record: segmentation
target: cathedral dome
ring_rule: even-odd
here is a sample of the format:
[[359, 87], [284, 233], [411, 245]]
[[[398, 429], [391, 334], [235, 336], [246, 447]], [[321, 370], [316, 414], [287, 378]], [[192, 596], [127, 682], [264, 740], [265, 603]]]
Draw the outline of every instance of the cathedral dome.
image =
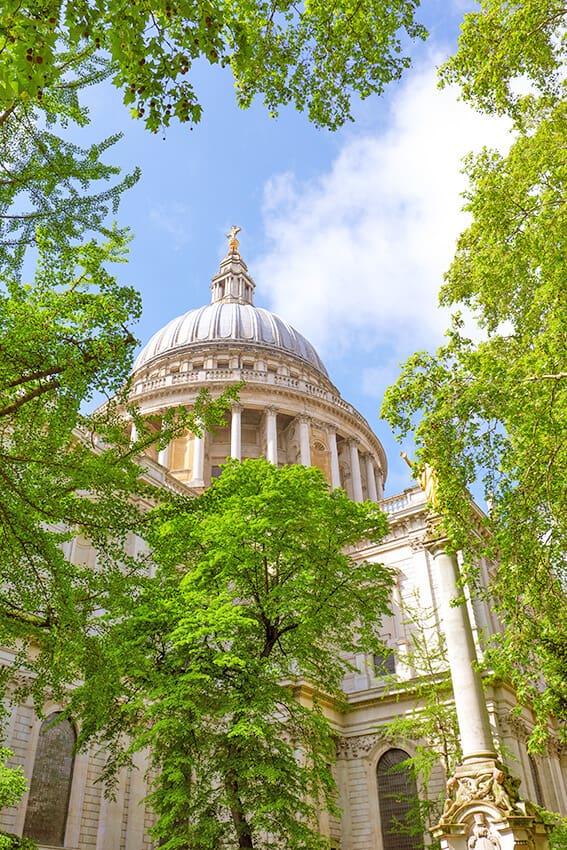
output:
[[171, 407], [193, 408], [203, 389], [215, 395], [238, 383], [238, 402], [232, 405], [225, 424], [201, 436], [189, 432], [175, 439], [154, 457], [175, 478], [195, 488], [207, 487], [220, 470], [227, 457], [242, 459], [263, 456], [276, 465], [298, 463], [320, 467], [332, 488], [342, 486], [354, 500], [382, 498], [387, 465], [384, 449], [361, 414], [339, 395], [313, 345], [282, 318], [253, 304], [255, 284], [238, 250], [237, 227], [231, 228], [229, 250], [211, 284], [212, 302], [174, 319], [154, 335], [140, 353], [134, 365], [130, 393], [141, 413], [150, 415], [156, 424]]
[[248, 268], [238, 252], [238, 241], [234, 233], [226, 256], [211, 284], [212, 299], [210, 304], [190, 311], [172, 320], [152, 337], [137, 357], [133, 369], [134, 373], [153, 365], [165, 357], [190, 355], [195, 350], [205, 353], [209, 349], [215, 349], [224, 344], [236, 345], [242, 350], [248, 347], [286, 356], [296, 359], [311, 367], [328, 379], [327, 370], [311, 343], [300, 333], [280, 317], [263, 308], [256, 307], [253, 303], [254, 282], [248, 273]]
[[238, 344], [241, 348], [247, 345], [275, 349], [306, 362], [327, 377], [327, 370], [312, 344], [300, 333], [280, 317], [263, 308], [259, 308], [248, 302], [223, 298], [203, 307], [189, 311], [183, 315], [172, 320], [152, 337], [140, 353], [134, 365], [134, 372], [149, 365], [156, 359], [166, 354], [181, 353], [193, 347], [202, 350], [206, 346], [230, 341]]

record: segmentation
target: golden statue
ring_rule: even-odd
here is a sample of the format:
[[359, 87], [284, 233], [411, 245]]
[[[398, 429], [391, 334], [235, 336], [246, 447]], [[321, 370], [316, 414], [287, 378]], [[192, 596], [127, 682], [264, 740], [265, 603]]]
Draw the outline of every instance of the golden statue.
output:
[[[427, 501], [432, 507], [439, 507], [439, 499], [438, 497], [439, 487], [437, 474], [434, 468], [426, 462], [417, 472], [417, 479], [421, 488], [425, 493]], [[405, 452], [401, 452], [400, 455], [406, 462], [412, 471], [415, 473], [414, 466]]]
[[226, 234], [226, 238], [229, 239], [229, 253], [238, 253], [239, 243], [238, 239], [236, 238], [238, 233], [241, 232], [242, 228], [234, 225], [230, 228], [230, 232]]

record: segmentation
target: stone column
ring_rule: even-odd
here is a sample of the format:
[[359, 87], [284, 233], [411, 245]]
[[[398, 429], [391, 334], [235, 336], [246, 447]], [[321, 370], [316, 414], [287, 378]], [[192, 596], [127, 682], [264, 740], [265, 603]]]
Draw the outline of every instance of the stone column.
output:
[[368, 492], [368, 497], [371, 501], [376, 502], [378, 501], [378, 497], [376, 485], [376, 481], [373, 462], [371, 454], [366, 454], [366, 472]]
[[130, 444], [134, 444], [137, 441], [138, 437], [138, 433], [136, 425], [133, 422], [131, 426], [130, 439]]
[[[477, 660], [470, 621], [462, 590], [458, 587], [459, 571], [456, 557], [448, 552], [446, 539], [439, 538], [425, 543], [426, 547], [432, 556], [439, 583], [440, 595], [440, 614], [447, 647], [447, 653], [452, 681], [464, 762], [496, 757], [480, 674], [476, 668]], [[460, 604], [455, 604], [456, 600], [461, 600]]]
[[377, 489], [377, 496], [378, 500], [382, 500], [384, 497], [384, 474], [381, 466], [378, 466], [377, 471], [376, 477]]
[[300, 460], [301, 465], [308, 467], [311, 466], [310, 438], [310, 417], [302, 415], [298, 417], [299, 423]]
[[241, 460], [241, 413], [242, 409], [240, 404], [234, 404], [231, 409], [231, 439], [230, 456], [237, 460]]
[[[167, 468], [169, 463], [169, 442], [166, 446], [158, 451], [158, 463]], [[162, 429], [163, 431], [163, 424]]]
[[[528, 807], [518, 796], [518, 782], [498, 760], [495, 751], [480, 675], [475, 668], [476, 656], [468, 610], [459, 585], [459, 570], [456, 557], [447, 550], [447, 541], [440, 532], [438, 519], [434, 518], [425, 546], [432, 556], [439, 580], [441, 618], [447, 646], [447, 651], [463, 755], [461, 763], [447, 782], [447, 798], [439, 823], [431, 830], [443, 850], [517, 850], [522, 846], [534, 850], [548, 850], [548, 842], [544, 825], [533, 807]], [[453, 604], [460, 599], [462, 604]]]
[[269, 407], [266, 411], [266, 452], [267, 460], [276, 466], [278, 465], [277, 421], [277, 409], [274, 407]]
[[359, 502], [363, 502], [363, 496], [359, 455], [357, 442], [354, 439], [349, 442], [350, 455], [351, 475], [353, 494], [353, 501]]
[[331, 470], [331, 485], [332, 489], [336, 489], [341, 486], [337, 444], [337, 434], [336, 429], [332, 427], [328, 427], [327, 430], [330, 450]]
[[204, 433], [200, 436], [194, 435], [193, 456], [193, 469], [192, 480], [189, 482], [190, 486], [203, 487], [204, 485], [204, 471], [205, 435]]

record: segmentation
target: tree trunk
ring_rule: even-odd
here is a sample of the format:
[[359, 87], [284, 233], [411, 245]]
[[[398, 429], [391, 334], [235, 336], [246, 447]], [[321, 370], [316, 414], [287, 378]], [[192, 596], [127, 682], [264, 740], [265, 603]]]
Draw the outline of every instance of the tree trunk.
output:
[[229, 800], [231, 816], [237, 836], [238, 842], [238, 847], [242, 850], [253, 850], [254, 846], [252, 832], [246, 818], [243, 805], [239, 795], [239, 785], [237, 776], [235, 770], [229, 770], [225, 777], [225, 782]]

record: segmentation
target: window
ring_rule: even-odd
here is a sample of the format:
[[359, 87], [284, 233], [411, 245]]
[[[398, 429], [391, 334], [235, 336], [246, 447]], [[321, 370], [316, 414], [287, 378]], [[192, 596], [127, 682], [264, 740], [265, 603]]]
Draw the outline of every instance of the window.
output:
[[528, 753], [528, 760], [537, 804], [543, 808], [545, 805], [541, 784], [536, 764], [534, 758]]
[[219, 478], [222, 472], [221, 466], [217, 465], [213, 465], [212, 468], [211, 473], [211, 477], [214, 478]]
[[23, 835], [43, 844], [63, 847], [73, 771], [76, 736], [72, 724], [67, 720], [58, 721], [60, 712], [52, 714], [42, 723], [38, 741], [26, 813]]
[[404, 827], [410, 826], [408, 816], [417, 797], [417, 789], [415, 780], [407, 766], [400, 769], [399, 765], [409, 757], [408, 753], [400, 749], [393, 748], [387, 751], [380, 759], [377, 766], [377, 785], [382, 837], [384, 850], [424, 850], [423, 835], [415, 835], [404, 832]]
[[374, 654], [373, 659], [374, 673], [375, 677], [380, 678], [395, 674], [396, 668], [395, 656], [393, 652], [386, 652], [382, 654]]

